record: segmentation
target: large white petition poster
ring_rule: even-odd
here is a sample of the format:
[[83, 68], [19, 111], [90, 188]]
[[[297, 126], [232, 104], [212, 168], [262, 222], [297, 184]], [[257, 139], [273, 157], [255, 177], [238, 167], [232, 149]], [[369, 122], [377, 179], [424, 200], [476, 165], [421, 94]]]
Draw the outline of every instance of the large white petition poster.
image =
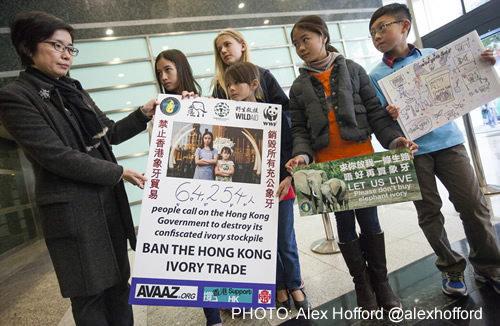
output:
[[480, 55], [484, 48], [477, 32], [473, 31], [427, 56], [401, 69], [378, 81], [379, 84], [388, 103], [398, 106], [401, 110], [398, 122], [408, 138], [413, 140], [435, 129], [500, 96], [500, 81], [493, 65], [485, 60], [481, 59]]
[[274, 307], [278, 206], [278, 200], [274, 195], [279, 184], [281, 106], [272, 104], [241, 102], [205, 98], [183, 99], [179, 96], [161, 94], [159, 98], [161, 103], [155, 114], [147, 171], [148, 180], [144, 191], [130, 298], [131, 304], [212, 307]]

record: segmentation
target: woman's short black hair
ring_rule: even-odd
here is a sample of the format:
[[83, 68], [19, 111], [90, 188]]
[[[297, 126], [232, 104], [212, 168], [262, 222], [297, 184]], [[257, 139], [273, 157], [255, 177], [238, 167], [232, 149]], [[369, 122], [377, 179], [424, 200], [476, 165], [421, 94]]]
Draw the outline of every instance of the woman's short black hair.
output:
[[38, 43], [39, 43], [51, 37], [56, 30], [62, 29], [68, 31], [73, 42], [73, 28], [62, 20], [48, 13], [40, 11], [27, 11], [25, 12], [21, 12], [13, 16], [10, 25], [12, 43], [20, 57], [22, 63], [24, 67], [28, 67], [33, 64], [32, 57], [36, 51]]

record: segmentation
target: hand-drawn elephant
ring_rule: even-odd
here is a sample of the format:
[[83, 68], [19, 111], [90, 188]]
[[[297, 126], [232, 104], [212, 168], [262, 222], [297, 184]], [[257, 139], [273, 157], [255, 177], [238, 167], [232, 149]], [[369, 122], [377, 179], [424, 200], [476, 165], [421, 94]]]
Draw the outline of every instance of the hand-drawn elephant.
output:
[[321, 186], [323, 182], [327, 181], [327, 176], [325, 171], [321, 170], [300, 170], [295, 172], [293, 176], [296, 190], [303, 194], [311, 203], [312, 207], [312, 211], [315, 213], [320, 213], [324, 211], [323, 203], [322, 199]]
[[347, 208], [347, 200], [346, 196], [347, 192], [347, 187], [343, 180], [334, 178], [328, 180], [321, 185], [321, 192], [323, 196], [323, 199], [328, 209], [332, 211], [343, 209]]

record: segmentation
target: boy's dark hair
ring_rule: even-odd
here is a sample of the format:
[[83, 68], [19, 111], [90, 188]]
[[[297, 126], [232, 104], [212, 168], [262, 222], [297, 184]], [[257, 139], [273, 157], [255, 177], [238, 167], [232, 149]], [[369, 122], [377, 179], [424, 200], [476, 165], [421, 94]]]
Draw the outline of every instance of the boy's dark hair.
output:
[[225, 152], [231, 155], [232, 152], [230, 148], [226, 146], [225, 146], [221, 149], [220, 154], [223, 154]]
[[325, 45], [326, 50], [330, 52], [339, 52], [335, 47], [330, 44], [330, 36], [327, 24], [322, 18], [316, 15], [308, 15], [310, 16], [305, 16], [301, 18], [296, 22], [291, 31], [290, 34], [291, 39], [293, 40], [293, 34], [295, 29], [298, 28], [313, 32], [318, 34], [327, 38]]
[[12, 43], [20, 57], [23, 66], [28, 67], [34, 64], [32, 57], [35, 53], [37, 49], [38, 43], [46, 40], [52, 36], [56, 30], [62, 29], [68, 31], [73, 42], [73, 29], [71, 26], [55, 16], [45, 12], [39, 11], [27, 11], [18, 13], [12, 17], [10, 24], [11, 34], [11, 39]]
[[373, 24], [376, 20], [385, 15], [389, 15], [392, 16], [398, 20], [402, 20], [407, 19], [410, 21], [410, 28], [407, 35], [409, 34], [411, 27], [412, 19], [411, 14], [407, 5], [398, 3], [392, 3], [379, 8], [375, 11], [370, 20], [369, 25], [369, 30], [371, 30]]
[[[185, 55], [180, 51], [176, 49], [162, 51], [156, 58], [155, 65], [155, 69], [156, 71], [156, 66], [159, 60], [163, 58], [164, 59], [170, 61], [175, 64], [175, 67], [177, 71], [177, 78], [179, 83], [178, 90], [180, 92], [184, 91], [193, 92], [196, 94], [201, 96], [201, 88], [200, 86], [193, 76], [192, 69]], [[174, 92], [170, 92], [165, 89], [162, 84], [158, 73], [156, 73], [156, 77], [158, 85], [162, 93], [180, 95]]]

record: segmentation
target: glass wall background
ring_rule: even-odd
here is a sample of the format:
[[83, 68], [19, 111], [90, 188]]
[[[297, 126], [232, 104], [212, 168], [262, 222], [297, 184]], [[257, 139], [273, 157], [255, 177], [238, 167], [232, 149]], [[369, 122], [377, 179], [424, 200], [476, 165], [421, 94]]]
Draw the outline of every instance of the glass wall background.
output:
[[[159, 90], [156, 84], [154, 62], [157, 54], [166, 49], [178, 49], [187, 56], [196, 79], [202, 87], [202, 95], [211, 95], [210, 83], [213, 76], [215, 63], [213, 41], [219, 31], [202, 31], [197, 32], [158, 34], [129, 37], [82, 40], [75, 41], [75, 47], [81, 51], [74, 59], [73, 66], [70, 72], [71, 76], [79, 80], [97, 104], [111, 119], [119, 120], [150, 99], [157, 97]], [[298, 74], [298, 68], [302, 63], [291, 43], [290, 34], [293, 25], [280, 25], [254, 28], [239, 28], [249, 45], [252, 62], [270, 70], [286, 93]], [[368, 34], [369, 19], [328, 23], [332, 44], [345, 56], [359, 63], [368, 71], [381, 60], [381, 55], [373, 46]], [[132, 139], [113, 148], [119, 162], [122, 166], [141, 172], [145, 172], [149, 145], [147, 130]], [[138, 226], [142, 196], [142, 191], [126, 182], [126, 187], [134, 218], [134, 223]]]
[[[396, 2], [405, 4], [412, 8], [413, 8], [413, 25], [417, 24], [419, 35], [421, 36], [425, 35], [441, 27], [457, 18], [491, 0], [487, 0], [414, 0], [404, 0], [400, 1], [388, 0], [382, 0], [382, 4], [385, 5]], [[411, 44], [415, 41], [412, 30], [408, 39]]]
[[26, 175], [30, 170], [26, 171], [21, 161], [20, 152], [15, 142], [0, 138], [0, 239], [0, 256], [12, 249], [24, 243], [37, 238], [37, 228], [30, 193], [26, 186]]

